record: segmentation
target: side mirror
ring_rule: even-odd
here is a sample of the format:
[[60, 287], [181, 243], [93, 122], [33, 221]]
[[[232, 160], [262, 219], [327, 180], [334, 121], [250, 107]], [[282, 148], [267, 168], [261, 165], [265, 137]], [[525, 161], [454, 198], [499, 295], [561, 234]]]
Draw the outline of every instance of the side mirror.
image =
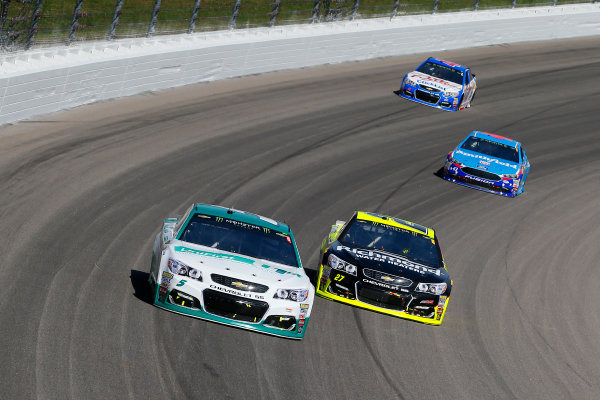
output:
[[174, 235], [174, 230], [178, 220], [177, 218], [168, 218], [166, 219], [165, 219], [163, 224], [162, 239], [164, 244], [168, 243], [173, 239]]

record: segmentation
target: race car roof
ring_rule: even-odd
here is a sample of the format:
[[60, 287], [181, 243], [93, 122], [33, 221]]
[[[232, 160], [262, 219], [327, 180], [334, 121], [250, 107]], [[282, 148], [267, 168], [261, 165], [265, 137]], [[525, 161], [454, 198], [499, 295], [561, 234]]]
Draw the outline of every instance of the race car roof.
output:
[[262, 227], [276, 230], [282, 232], [289, 233], [291, 228], [286, 224], [272, 219], [248, 212], [216, 205], [202, 204], [195, 204], [192, 214], [203, 214], [226, 218]]
[[425, 62], [431, 62], [439, 64], [450, 67], [463, 72], [467, 70], [468, 68], [464, 66], [454, 63], [450, 61], [438, 59], [433, 57], [429, 57]]
[[513, 147], [517, 148], [520, 143], [516, 140], [505, 137], [498, 135], [486, 132], [477, 131], [473, 131], [468, 137], [477, 137], [484, 138], [488, 140], [504, 144]]
[[370, 212], [358, 211], [356, 213], [356, 218], [359, 219], [378, 223], [391, 226], [398, 227], [427, 236], [431, 238], [435, 238], [435, 233], [433, 229], [404, 220], [398, 218]]

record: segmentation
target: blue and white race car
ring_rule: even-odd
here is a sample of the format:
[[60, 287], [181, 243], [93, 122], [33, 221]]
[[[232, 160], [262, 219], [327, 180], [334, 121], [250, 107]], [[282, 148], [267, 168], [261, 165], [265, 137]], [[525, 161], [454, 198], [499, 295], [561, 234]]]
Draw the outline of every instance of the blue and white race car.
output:
[[287, 225], [259, 215], [224, 207], [202, 204], [193, 204], [181, 218], [167, 218], [155, 240], [149, 279], [153, 294], [153, 305], [176, 313], [264, 333], [294, 339], [304, 338], [315, 294], [314, 288], [303, 269], [291, 230]]
[[405, 75], [399, 90], [393, 92], [399, 96], [423, 104], [448, 111], [457, 111], [471, 106], [477, 88], [475, 76], [471, 73], [471, 69], [451, 62], [430, 57], [419, 66], [416, 70]]
[[501, 136], [485, 132], [473, 131], [452, 151], [448, 154], [442, 175], [444, 179], [477, 189], [509, 197], [515, 197], [524, 191], [524, 184], [530, 169], [530, 164], [520, 142]]

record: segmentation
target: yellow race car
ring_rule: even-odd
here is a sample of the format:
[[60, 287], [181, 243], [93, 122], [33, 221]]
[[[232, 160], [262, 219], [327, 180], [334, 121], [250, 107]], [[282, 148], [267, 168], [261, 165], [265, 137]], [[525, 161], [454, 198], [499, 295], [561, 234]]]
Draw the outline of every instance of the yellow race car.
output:
[[434, 230], [420, 225], [397, 218], [368, 212], [358, 211], [348, 222], [338, 221], [333, 225], [330, 233], [322, 242], [316, 295], [324, 298], [379, 312], [428, 324], [438, 325], [442, 323], [448, 303], [452, 286]]

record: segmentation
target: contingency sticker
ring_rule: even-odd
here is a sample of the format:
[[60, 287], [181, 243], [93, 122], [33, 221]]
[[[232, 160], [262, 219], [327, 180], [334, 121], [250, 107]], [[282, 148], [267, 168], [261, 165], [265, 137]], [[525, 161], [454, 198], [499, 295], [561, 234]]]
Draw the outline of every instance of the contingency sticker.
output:
[[323, 265], [321, 278], [320, 282], [320, 286], [323, 290], [324, 289], [329, 278], [330, 277], [331, 267], [327, 265]]

